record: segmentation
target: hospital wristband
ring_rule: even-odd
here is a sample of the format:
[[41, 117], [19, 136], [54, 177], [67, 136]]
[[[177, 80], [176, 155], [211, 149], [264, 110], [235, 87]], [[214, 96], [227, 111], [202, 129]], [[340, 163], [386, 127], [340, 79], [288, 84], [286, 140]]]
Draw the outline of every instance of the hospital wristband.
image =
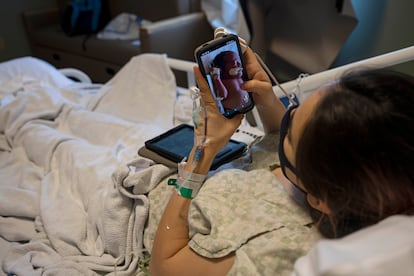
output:
[[189, 172], [184, 170], [185, 161], [178, 164], [178, 178], [176, 179], [170, 178], [168, 181], [168, 185], [174, 185], [179, 195], [186, 198], [193, 199], [197, 195], [203, 184], [206, 177], [206, 175]]

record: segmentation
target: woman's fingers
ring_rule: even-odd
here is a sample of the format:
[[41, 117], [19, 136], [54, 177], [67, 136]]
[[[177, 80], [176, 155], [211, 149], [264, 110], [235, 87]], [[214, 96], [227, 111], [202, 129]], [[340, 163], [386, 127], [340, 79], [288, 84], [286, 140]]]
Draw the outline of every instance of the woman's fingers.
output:
[[262, 81], [253, 79], [245, 82], [242, 84], [242, 88], [247, 91], [259, 94], [264, 93], [268, 93], [272, 88], [272, 86], [270, 82]]
[[259, 79], [265, 81], [269, 80], [266, 74], [261, 66], [258, 61], [255, 53], [249, 48], [247, 48], [244, 54], [244, 58], [248, 77], [250, 79]]

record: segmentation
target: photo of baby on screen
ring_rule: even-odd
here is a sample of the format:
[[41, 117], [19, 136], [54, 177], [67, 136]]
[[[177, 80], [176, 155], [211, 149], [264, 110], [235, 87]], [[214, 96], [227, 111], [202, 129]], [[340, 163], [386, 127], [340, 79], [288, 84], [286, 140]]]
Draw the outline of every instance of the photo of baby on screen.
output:
[[233, 42], [226, 45], [227, 46], [214, 51], [210, 52], [209, 56], [211, 60], [207, 63], [206, 61], [204, 64], [209, 64], [205, 71], [209, 73], [208, 79], [212, 90], [215, 94], [216, 99], [219, 103], [219, 107], [222, 111], [235, 110], [241, 110], [250, 104], [250, 99], [247, 91], [243, 90], [240, 86], [243, 82], [243, 67], [239, 56], [237, 53], [237, 47]]

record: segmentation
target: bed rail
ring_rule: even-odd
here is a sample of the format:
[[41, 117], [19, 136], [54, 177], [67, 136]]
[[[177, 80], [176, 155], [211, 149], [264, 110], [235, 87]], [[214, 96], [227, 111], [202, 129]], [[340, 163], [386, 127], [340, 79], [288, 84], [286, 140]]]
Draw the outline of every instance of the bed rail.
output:
[[193, 62], [167, 57], [167, 62], [171, 69], [184, 72], [186, 73], [187, 83], [187, 87], [195, 86], [196, 85], [195, 76], [194, 78], [193, 68], [196, 64], [197, 63]]
[[[301, 79], [300, 88], [301, 93], [297, 95], [300, 101], [303, 101], [309, 94], [322, 85], [340, 76], [344, 72], [353, 68], [383, 68], [414, 60], [414, 45], [409, 47], [384, 54], [363, 60], [338, 67], [318, 73], [310, 75]], [[282, 83], [282, 87], [287, 91], [293, 91], [297, 84], [297, 80]], [[283, 95], [279, 88], [275, 86], [274, 90], [277, 95]]]

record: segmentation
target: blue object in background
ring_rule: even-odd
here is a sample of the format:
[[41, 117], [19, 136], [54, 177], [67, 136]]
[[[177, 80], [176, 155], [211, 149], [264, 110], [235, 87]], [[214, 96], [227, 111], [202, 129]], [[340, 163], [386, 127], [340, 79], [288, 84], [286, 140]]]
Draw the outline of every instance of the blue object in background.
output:
[[[286, 108], [289, 106], [290, 102], [289, 103], [289, 98], [286, 96], [281, 97], [279, 98]], [[297, 94], [290, 94], [293, 95], [293, 99], [297, 105], [298, 103], [299, 105], [299, 100], [296, 95]]]

